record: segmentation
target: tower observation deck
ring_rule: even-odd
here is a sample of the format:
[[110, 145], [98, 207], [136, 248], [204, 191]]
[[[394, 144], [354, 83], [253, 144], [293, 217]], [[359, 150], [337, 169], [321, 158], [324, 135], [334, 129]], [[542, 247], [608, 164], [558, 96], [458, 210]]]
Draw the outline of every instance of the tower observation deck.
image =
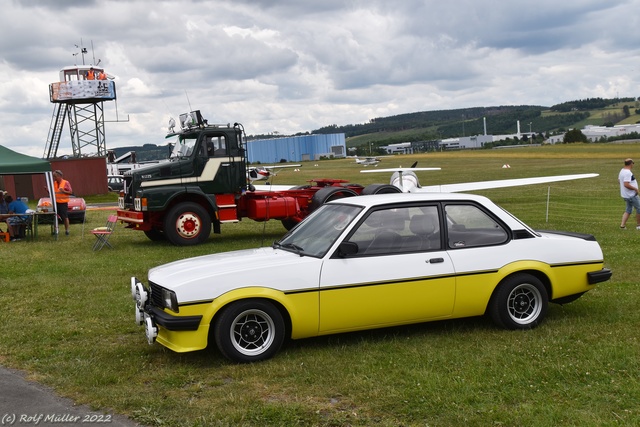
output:
[[54, 104], [54, 108], [44, 153], [43, 158], [52, 159], [58, 157], [58, 150], [65, 122], [68, 122], [73, 152], [73, 157], [90, 156], [107, 156], [104, 127], [104, 102], [116, 100], [116, 87], [112, 76], [105, 75], [103, 68], [97, 66], [84, 65], [66, 67], [61, 70], [59, 81], [49, 85], [50, 102]]

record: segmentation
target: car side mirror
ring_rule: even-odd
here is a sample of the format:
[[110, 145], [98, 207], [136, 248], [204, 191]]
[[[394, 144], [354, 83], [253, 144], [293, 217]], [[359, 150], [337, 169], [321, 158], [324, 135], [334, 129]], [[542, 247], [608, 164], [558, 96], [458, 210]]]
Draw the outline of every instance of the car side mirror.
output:
[[352, 242], [348, 241], [341, 242], [338, 248], [338, 255], [341, 257], [346, 257], [352, 255], [359, 253], [358, 252], [359, 247], [358, 247], [357, 243]]

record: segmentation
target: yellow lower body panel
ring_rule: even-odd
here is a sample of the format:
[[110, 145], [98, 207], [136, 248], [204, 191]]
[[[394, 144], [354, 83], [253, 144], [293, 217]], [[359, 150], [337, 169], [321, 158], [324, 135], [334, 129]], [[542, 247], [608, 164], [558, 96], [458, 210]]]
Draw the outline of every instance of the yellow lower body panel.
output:
[[291, 338], [295, 339], [316, 336], [318, 335], [318, 292], [314, 291], [287, 294], [267, 288], [243, 288], [227, 293], [208, 303], [181, 306], [179, 314], [166, 311], [176, 316], [187, 316], [202, 315], [202, 319], [197, 330], [193, 331], [174, 331], [158, 326], [158, 335], [155, 341], [176, 352], [187, 352], [201, 350], [207, 347], [209, 343], [210, 328], [213, 327], [213, 321], [216, 315], [228, 305], [238, 300], [257, 299], [270, 300], [274, 305], [282, 307], [283, 315], [287, 324], [287, 317], [291, 318]]

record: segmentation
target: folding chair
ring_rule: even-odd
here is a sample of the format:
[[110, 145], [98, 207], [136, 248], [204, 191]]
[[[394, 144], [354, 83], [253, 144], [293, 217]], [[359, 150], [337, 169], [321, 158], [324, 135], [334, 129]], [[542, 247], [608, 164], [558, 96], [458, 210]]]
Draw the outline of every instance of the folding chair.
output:
[[19, 231], [18, 236], [21, 238], [30, 238], [32, 241], [34, 237], [33, 232], [33, 223], [34, 215], [35, 211], [28, 209], [25, 216], [17, 217], [19, 218], [15, 225], [19, 225]]
[[105, 226], [96, 228], [90, 232], [96, 237], [96, 241], [93, 246], [93, 251], [97, 251], [102, 249], [105, 245], [112, 249], [112, 247], [108, 240], [115, 230], [115, 226], [117, 222], [117, 215], [110, 215]]

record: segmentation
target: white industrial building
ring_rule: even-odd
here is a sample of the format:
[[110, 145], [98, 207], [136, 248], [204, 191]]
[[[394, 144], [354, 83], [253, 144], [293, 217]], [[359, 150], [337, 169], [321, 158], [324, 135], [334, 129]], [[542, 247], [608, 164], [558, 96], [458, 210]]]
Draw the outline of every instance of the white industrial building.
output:
[[477, 135], [466, 137], [462, 137], [443, 139], [440, 143], [440, 147], [444, 149], [473, 149], [482, 148], [486, 144], [501, 141], [508, 139], [520, 139], [525, 135], [530, 138], [534, 136], [534, 134], [530, 132], [520, 133], [520, 122], [517, 120], [517, 131], [515, 134], [493, 135], [488, 135], [486, 128], [486, 119], [484, 119], [484, 135]]
[[[640, 124], [628, 124], [624, 125], [617, 125], [610, 127], [605, 126], [587, 125], [581, 130], [590, 142], [597, 142], [602, 140], [602, 138], [616, 137], [634, 132], [640, 133]], [[563, 142], [565, 133], [549, 137], [545, 142], [552, 144]]]
[[387, 154], [413, 154], [414, 150], [411, 142], [401, 143], [391, 144], [387, 146], [382, 146], [381, 148], [386, 150]]

